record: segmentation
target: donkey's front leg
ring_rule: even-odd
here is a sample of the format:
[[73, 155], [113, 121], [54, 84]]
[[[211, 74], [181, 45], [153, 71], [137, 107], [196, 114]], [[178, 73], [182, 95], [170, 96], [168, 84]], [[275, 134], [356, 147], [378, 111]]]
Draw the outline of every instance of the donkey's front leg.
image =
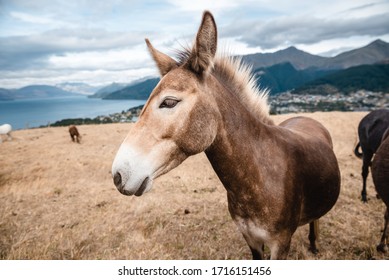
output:
[[250, 246], [249, 245], [252, 255], [252, 259], [255, 260], [263, 260], [264, 258], [264, 245], [262, 242], [262, 246], [260, 243], [258, 247], [259, 248], [254, 248]]
[[269, 245], [271, 255], [270, 259], [273, 260], [283, 260], [287, 259], [287, 258], [289, 251], [291, 242], [291, 238], [292, 234], [285, 232], [286, 233], [279, 234], [273, 238]]
[[377, 247], [377, 251], [379, 251], [385, 253], [387, 252], [387, 241], [389, 233], [389, 208], [387, 208], [385, 214], [385, 220], [383, 233], [382, 235], [380, 244]]

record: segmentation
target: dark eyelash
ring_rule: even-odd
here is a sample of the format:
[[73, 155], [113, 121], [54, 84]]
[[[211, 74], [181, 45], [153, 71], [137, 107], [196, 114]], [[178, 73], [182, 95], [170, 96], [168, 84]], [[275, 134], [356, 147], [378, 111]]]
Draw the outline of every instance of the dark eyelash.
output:
[[167, 98], [163, 100], [159, 107], [160, 108], [173, 108], [181, 101], [173, 98]]

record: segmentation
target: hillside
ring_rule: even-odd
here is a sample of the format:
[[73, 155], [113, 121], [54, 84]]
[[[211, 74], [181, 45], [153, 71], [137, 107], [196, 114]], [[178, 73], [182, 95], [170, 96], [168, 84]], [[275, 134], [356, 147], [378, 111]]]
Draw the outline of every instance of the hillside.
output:
[[378, 63], [388, 59], [389, 57], [389, 44], [381, 40], [377, 40], [363, 47], [342, 53], [334, 57], [324, 57], [307, 53], [296, 48], [292, 47], [272, 53], [261, 53], [246, 55], [242, 57], [244, 61], [252, 65], [254, 69], [271, 66], [277, 64], [288, 62], [292, 64], [298, 70], [313, 68], [326, 70], [333, 69], [343, 69], [354, 66], [361, 65]]
[[258, 84], [260, 88], [266, 88], [270, 90], [270, 96], [278, 93], [283, 92], [297, 88], [309, 82], [325, 75], [332, 71], [316, 70], [312, 69], [302, 70], [296, 70], [291, 63], [287, 62], [263, 68], [259, 68], [254, 71], [254, 73], [258, 78]]
[[289, 48], [272, 53], [261, 53], [246, 55], [242, 57], [243, 61], [250, 65], [253, 65], [253, 69], [267, 67], [288, 62], [293, 65], [295, 69], [305, 69], [319, 65], [322, 61], [327, 58], [315, 55], [313, 55], [308, 53], [300, 50], [294, 47], [289, 47]]
[[[85, 125], [77, 127], [82, 136], [81, 144], [72, 143], [66, 127], [20, 130], [14, 132], [12, 141], [4, 141], [1, 145], [0, 166], [0, 259], [75, 259], [140, 260], [161, 259], [179, 260], [250, 259], [251, 253], [244, 239], [229, 215], [226, 192], [203, 153], [190, 157], [177, 168], [155, 180], [153, 189], [141, 197], [127, 197], [120, 194], [113, 184], [110, 172], [113, 160], [121, 143], [131, 129], [131, 124], [110, 124], [106, 125]], [[309, 253], [308, 226], [301, 226], [293, 236], [289, 259], [350, 260], [365, 259], [388, 259], [389, 255], [378, 253], [375, 248], [382, 234], [384, 203], [376, 198], [370, 174], [367, 182], [369, 203], [365, 204], [360, 201], [362, 182], [360, 174], [362, 162], [352, 154], [357, 140], [357, 125], [366, 113], [331, 113], [301, 114], [320, 121], [327, 127], [332, 137], [342, 176], [341, 193], [335, 206], [320, 221], [320, 237], [318, 241], [319, 255]], [[277, 124], [296, 114], [272, 116]]]
[[13, 96], [13, 90], [6, 89], [2, 88], [0, 88], [0, 101], [9, 101], [14, 99]]
[[127, 86], [120, 90], [111, 93], [103, 98], [104, 99], [126, 99], [143, 100], [147, 100], [150, 94], [155, 87], [158, 83], [159, 82], [159, 78], [153, 78], [146, 80], [136, 84]]
[[[310, 82], [293, 91], [293, 93], [300, 94], [305, 94], [320, 93], [320, 88], [326, 87], [342, 93], [348, 93], [362, 89], [375, 92], [389, 92], [389, 64], [377, 64], [375, 65], [364, 65], [352, 67], [347, 69], [330, 74]], [[327, 94], [328, 92], [322, 90], [322, 94]]]
[[93, 86], [85, 83], [75, 82], [63, 82], [65, 83], [56, 84], [55, 86], [69, 92], [77, 93], [86, 95], [90, 95], [94, 93], [102, 87], [100, 86]]
[[79, 94], [63, 90], [63, 89], [54, 86], [42, 85], [32, 85], [28, 86], [18, 89], [11, 90], [5, 89], [0, 89], [0, 100], [7, 100], [34, 98], [46, 98], [63, 97], [75, 95], [80, 95]]
[[377, 40], [364, 47], [342, 53], [334, 57], [332, 57], [321, 62], [318, 67], [322, 69], [344, 69], [355, 66], [362, 65], [366, 65], [379, 63], [389, 59], [389, 44], [381, 40]]
[[113, 83], [111, 84], [99, 89], [99, 90], [92, 95], [89, 96], [89, 98], [103, 98], [109, 95], [114, 92], [122, 89], [127, 86], [126, 84], [118, 83]]

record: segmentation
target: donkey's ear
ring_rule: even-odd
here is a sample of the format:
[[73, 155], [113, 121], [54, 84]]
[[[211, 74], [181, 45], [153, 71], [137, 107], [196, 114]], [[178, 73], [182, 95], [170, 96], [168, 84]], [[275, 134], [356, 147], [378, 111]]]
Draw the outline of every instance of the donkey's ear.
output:
[[197, 34], [195, 43], [193, 47], [187, 63], [190, 69], [196, 73], [201, 75], [208, 72], [213, 66], [213, 60], [216, 53], [217, 45], [217, 29], [215, 21], [211, 13], [206, 10], [203, 15], [202, 21]]
[[148, 49], [153, 58], [156, 63], [160, 73], [162, 77], [166, 75], [168, 72], [177, 67], [177, 65], [176, 61], [167, 55], [157, 50], [153, 47], [148, 39], [145, 39]]

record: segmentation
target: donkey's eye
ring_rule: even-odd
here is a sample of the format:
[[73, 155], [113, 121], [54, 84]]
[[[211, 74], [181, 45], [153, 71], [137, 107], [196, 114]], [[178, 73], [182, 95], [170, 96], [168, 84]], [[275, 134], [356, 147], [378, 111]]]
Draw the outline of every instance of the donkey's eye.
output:
[[159, 108], [171, 108], [175, 107], [180, 100], [178, 100], [174, 98], [169, 97], [165, 99], [164, 99], [162, 103], [160, 104]]

